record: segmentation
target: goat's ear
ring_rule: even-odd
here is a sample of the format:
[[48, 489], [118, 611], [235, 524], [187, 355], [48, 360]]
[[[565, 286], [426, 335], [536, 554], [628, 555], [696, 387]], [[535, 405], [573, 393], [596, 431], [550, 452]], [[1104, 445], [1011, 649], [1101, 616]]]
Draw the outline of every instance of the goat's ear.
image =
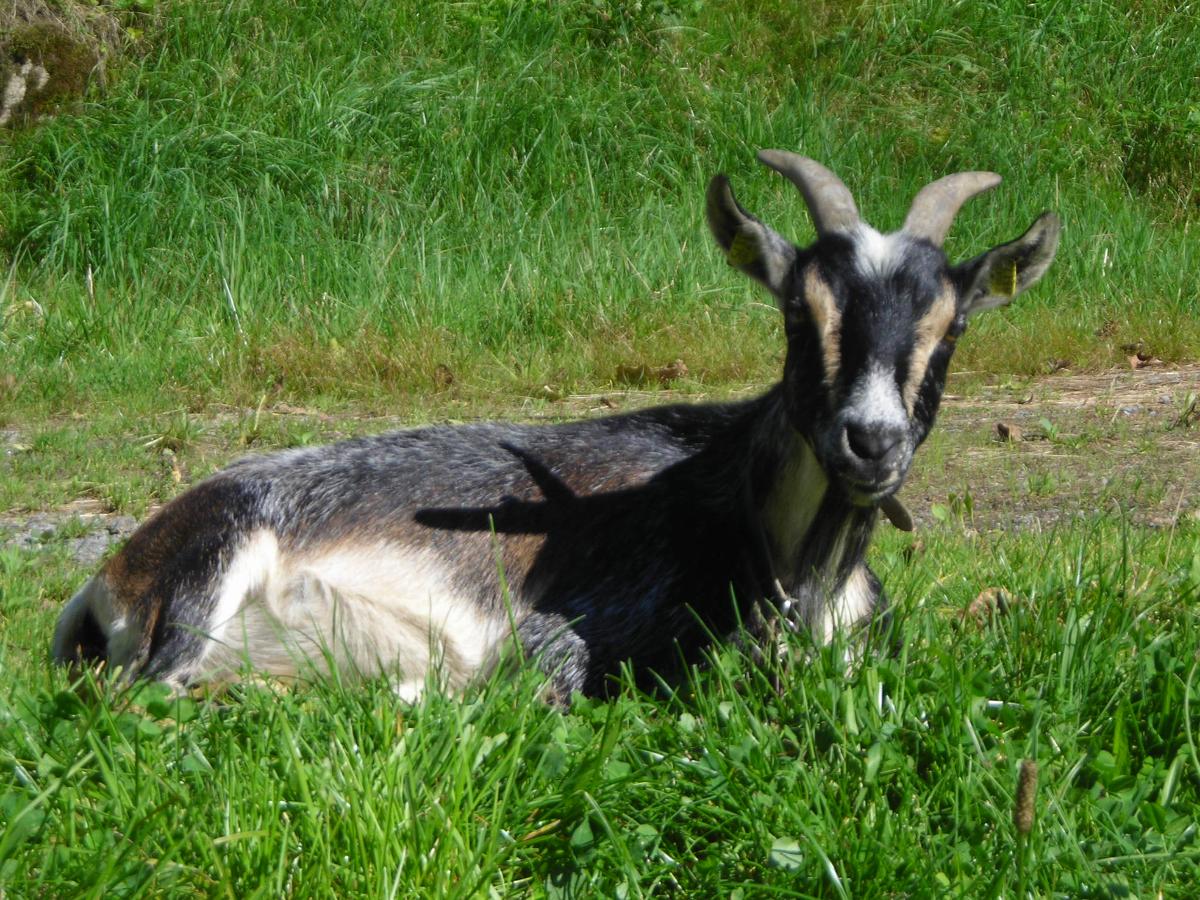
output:
[[786, 279], [796, 259], [797, 251], [791, 243], [744, 210], [734, 197], [727, 178], [723, 175], [717, 175], [711, 180], [707, 193], [706, 209], [709, 226], [717, 242], [725, 252], [729, 263], [763, 284], [779, 298], [783, 295]]
[[955, 267], [954, 273], [961, 287], [960, 311], [967, 315], [1006, 304], [1039, 280], [1049, 267], [1056, 253], [1062, 223], [1054, 213], [1043, 213], [1022, 236]]

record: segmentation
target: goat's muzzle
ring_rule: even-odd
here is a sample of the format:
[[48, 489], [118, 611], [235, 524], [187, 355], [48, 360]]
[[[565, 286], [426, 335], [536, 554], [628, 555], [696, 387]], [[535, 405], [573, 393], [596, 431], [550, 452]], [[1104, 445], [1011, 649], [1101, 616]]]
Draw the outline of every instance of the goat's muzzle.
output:
[[836, 444], [831, 474], [842, 484], [852, 502], [858, 505], [870, 505], [895, 492], [903, 482], [912, 458], [912, 450], [907, 429], [899, 425], [887, 423], [867, 423], [850, 421], [844, 426]]

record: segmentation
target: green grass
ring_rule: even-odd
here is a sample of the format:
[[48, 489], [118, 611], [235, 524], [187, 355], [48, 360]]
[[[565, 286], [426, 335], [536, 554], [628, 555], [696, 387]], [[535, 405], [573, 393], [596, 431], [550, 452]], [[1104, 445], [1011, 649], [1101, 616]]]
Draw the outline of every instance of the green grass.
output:
[[[414, 706], [399, 705], [385, 683], [329, 684], [280, 692], [250, 686], [214, 700], [170, 699], [151, 686], [127, 697], [69, 688], [64, 673], [47, 670], [43, 647], [55, 608], [80, 575], [55, 548], [0, 554], [0, 661], [7, 674], [0, 708], [0, 881], [9, 896], [856, 896], [1015, 896], [1022, 867], [1029, 896], [1186, 897], [1200, 876], [1195, 813], [1200, 800], [1198, 626], [1200, 532], [1139, 533], [1108, 519], [1041, 535], [968, 536], [948, 524], [926, 534], [919, 549], [905, 536], [885, 535], [874, 555], [899, 604], [892, 654], [875, 648], [848, 671], [837, 647], [813, 654], [796, 638], [777, 694], [766, 676], [729, 649], [676, 696], [645, 697], [627, 688], [611, 703], [580, 702], [566, 715], [538, 701], [536, 675], [482, 685], [460, 700], [433, 693]], [[1023, 850], [1011, 819], [1018, 764], [1028, 757], [1040, 765], [1035, 824]], [[1006, 614], [961, 619], [965, 606], [989, 585], [1018, 597]]]
[[459, 2], [218, 3], [162, 3], [162, 17], [141, 42], [145, 57], [126, 61], [108, 87], [70, 114], [0, 138], [0, 230], [3, 392], [10, 406], [46, 413], [112, 400], [162, 407], [230, 400], [254, 404], [263, 392], [334, 405], [403, 398], [429, 390], [437, 365], [449, 366], [466, 395], [532, 396], [543, 385], [604, 385], [619, 365], [684, 359], [698, 383], [721, 384], [774, 377], [780, 348], [773, 315], [711, 247], [701, 216], [704, 184], [715, 171], [728, 170], [748, 206], [801, 242], [812, 234], [796, 192], [753, 162], [753, 150], [770, 145], [797, 149], [830, 163], [852, 186], [868, 219], [895, 228], [920, 185], [955, 168], [991, 168], [1006, 175], [1004, 187], [965, 210], [948, 246], [953, 255], [972, 255], [1021, 231], [1043, 208], [1058, 208], [1067, 223], [1061, 256], [1045, 285], [1015, 309], [990, 316], [963, 346], [962, 367], [1038, 373], [1054, 358], [1089, 367], [1120, 361], [1135, 341], [1167, 360], [1192, 357], [1200, 340], [1195, 226], [1200, 110], [1186, 73], [1200, 55], [1200, 20], [1194, 3], [1072, 4], [982, 0], [850, 4], [826, 0], [789, 13], [768, 2]]

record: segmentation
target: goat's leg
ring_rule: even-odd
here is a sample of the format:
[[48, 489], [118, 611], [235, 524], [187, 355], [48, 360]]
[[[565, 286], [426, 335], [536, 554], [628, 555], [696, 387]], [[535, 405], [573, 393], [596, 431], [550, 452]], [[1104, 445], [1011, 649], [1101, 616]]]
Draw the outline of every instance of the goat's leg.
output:
[[573, 693], [595, 693], [595, 685], [588, 685], [591, 653], [585, 641], [571, 626], [568, 620], [560, 615], [541, 613], [532, 613], [524, 618], [517, 628], [517, 638], [524, 658], [549, 676], [546, 699], [555, 705], [564, 708], [569, 707]]

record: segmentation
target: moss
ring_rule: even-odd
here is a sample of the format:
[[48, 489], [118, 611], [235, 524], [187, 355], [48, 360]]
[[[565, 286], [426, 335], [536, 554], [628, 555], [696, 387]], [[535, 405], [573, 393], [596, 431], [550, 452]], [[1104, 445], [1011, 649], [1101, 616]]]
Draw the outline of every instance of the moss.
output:
[[21, 90], [7, 97], [11, 107], [3, 116], [11, 125], [25, 124], [54, 113], [83, 96], [91, 84], [103, 78], [105, 64], [121, 42], [122, 34], [118, 21], [105, 5], [74, 0], [10, 0], [0, 12], [0, 93], [6, 90], [13, 77], [26, 73], [25, 89], [18, 102], [12, 102]]
[[5, 49], [6, 65], [10, 70], [5, 79], [25, 62], [31, 62], [45, 69], [49, 76], [43, 88], [37, 91], [29, 90], [18, 110], [18, 116], [28, 121], [56, 111], [64, 103], [82, 96], [100, 60], [97, 50], [77, 38], [55, 23], [36, 23], [14, 31], [10, 36]]

